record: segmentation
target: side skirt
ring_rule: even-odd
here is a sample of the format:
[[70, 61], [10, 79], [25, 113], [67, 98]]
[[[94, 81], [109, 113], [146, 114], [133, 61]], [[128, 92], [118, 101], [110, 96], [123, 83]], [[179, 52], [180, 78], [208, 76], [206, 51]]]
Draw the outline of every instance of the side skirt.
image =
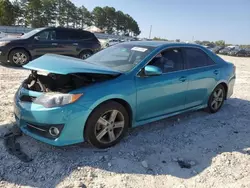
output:
[[166, 115], [159, 116], [152, 118], [140, 121], [134, 123], [132, 127], [136, 127], [139, 126], [149, 123], [163, 119], [174, 116], [187, 112], [194, 111], [196, 111], [207, 107], [207, 105], [201, 105], [197, 106], [190, 108], [180, 111], [169, 114], [164, 114]]

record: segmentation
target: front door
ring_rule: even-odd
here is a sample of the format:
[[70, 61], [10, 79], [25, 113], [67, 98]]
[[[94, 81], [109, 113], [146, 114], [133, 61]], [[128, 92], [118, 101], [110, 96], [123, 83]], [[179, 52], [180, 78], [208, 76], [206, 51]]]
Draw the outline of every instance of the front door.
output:
[[60, 46], [60, 45], [56, 39], [55, 32], [54, 30], [46, 30], [39, 33], [34, 37], [32, 45], [32, 54], [35, 58], [43, 55], [47, 53], [49, 53], [58, 54], [58, 53]]
[[184, 71], [182, 51], [179, 49], [168, 49], [158, 54], [148, 65], [152, 65], [160, 67], [162, 70], [163, 74], [158, 76], [148, 76], [150, 77], [138, 76], [136, 77], [137, 97], [136, 121], [144, 120], [171, 113], [184, 109], [185, 105], [185, 101], [186, 93], [188, 85], [188, 81], [186, 76], [186, 72]]

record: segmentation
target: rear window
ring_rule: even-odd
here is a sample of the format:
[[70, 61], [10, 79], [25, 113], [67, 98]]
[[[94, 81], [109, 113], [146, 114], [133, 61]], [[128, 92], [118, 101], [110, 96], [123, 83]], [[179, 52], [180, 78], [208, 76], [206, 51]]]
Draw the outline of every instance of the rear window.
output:
[[84, 40], [91, 39], [95, 38], [95, 35], [92, 33], [87, 31], [79, 30], [68, 30], [60, 29], [56, 31], [56, 33], [57, 39], [62, 40]]
[[71, 40], [85, 40], [95, 38], [94, 34], [89, 32], [80, 30], [75, 30], [77, 31], [70, 32], [69, 37]]
[[187, 69], [202, 67], [212, 65], [214, 64], [213, 60], [209, 57], [208, 56], [206, 53], [199, 49], [193, 48], [185, 48], [186, 59], [187, 65]]

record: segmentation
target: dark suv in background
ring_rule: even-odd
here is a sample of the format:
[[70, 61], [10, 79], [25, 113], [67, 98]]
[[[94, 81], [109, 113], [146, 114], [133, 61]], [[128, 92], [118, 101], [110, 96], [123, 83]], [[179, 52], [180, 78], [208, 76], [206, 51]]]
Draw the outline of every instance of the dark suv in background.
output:
[[6, 38], [0, 39], [0, 62], [7, 63], [18, 66], [21, 66], [28, 63], [29, 61], [45, 54], [50, 53], [70, 56], [77, 57], [84, 59], [99, 50], [100, 50], [101, 46], [99, 41], [93, 33], [79, 29], [66, 28], [56, 27], [51, 27], [47, 28], [41, 28], [35, 29], [25, 34], [18, 38]]

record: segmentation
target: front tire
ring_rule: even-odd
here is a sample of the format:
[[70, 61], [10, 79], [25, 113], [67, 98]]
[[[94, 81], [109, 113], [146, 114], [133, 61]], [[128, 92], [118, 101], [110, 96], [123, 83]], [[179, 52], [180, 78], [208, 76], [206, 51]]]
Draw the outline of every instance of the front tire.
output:
[[218, 112], [224, 103], [224, 101], [226, 96], [225, 87], [224, 89], [223, 85], [218, 85], [213, 91], [210, 96], [208, 101], [208, 105], [207, 109], [210, 113], [214, 113]]
[[22, 49], [15, 49], [17, 50], [12, 50], [9, 55], [9, 60], [11, 64], [16, 66], [20, 67], [26, 64], [30, 61], [30, 57], [27, 51], [26, 51]]
[[129, 125], [129, 116], [126, 110], [121, 104], [114, 101], [110, 101], [104, 103], [99, 106], [93, 111], [89, 117], [85, 126], [85, 130], [84, 134], [85, 138], [89, 143], [98, 148], [104, 149], [112, 146], [118, 143], [124, 136], [128, 129]]

